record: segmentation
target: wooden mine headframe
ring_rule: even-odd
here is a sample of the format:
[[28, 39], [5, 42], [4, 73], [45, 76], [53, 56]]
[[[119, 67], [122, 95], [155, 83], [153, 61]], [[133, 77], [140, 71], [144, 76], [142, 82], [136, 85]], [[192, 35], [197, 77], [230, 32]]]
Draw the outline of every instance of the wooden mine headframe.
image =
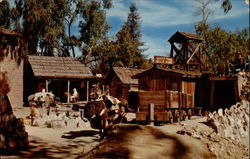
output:
[[206, 71], [206, 57], [205, 55], [201, 53], [201, 47], [203, 39], [194, 34], [192, 34], [184, 32], [177, 32], [167, 41], [169, 41], [171, 45], [171, 49], [170, 56], [172, 58], [174, 58], [175, 64], [174, 62], [174, 67], [180, 69], [188, 71], [198, 71], [203, 72], [201, 71]]

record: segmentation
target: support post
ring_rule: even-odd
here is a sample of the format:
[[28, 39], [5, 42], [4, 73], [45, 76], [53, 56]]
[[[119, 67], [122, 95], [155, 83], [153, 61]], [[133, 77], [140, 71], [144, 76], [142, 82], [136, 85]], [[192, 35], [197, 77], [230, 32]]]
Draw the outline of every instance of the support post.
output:
[[212, 79], [211, 84], [211, 88], [210, 101], [210, 111], [212, 111], [214, 103], [214, 82]]
[[149, 123], [150, 125], [154, 125], [154, 104], [149, 104], [148, 111], [149, 119]]
[[48, 91], [48, 80], [46, 80], [46, 89], [45, 87], [47, 93]]
[[86, 100], [89, 101], [89, 81], [87, 81], [87, 93]]
[[44, 91], [49, 92], [48, 87], [48, 86], [51, 81], [46, 80], [46, 87], [45, 85], [46, 89], [45, 87], [46, 90]]
[[68, 85], [67, 90], [67, 95], [68, 93], [67, 99], [67, 103], [71, 102], [70, 101], [70, 81], [68, 79], [68, 83], [67, 87]]
[[104, 96], [105, 92], [105, 87], [106, 86], [102, 85], [102, 93]]

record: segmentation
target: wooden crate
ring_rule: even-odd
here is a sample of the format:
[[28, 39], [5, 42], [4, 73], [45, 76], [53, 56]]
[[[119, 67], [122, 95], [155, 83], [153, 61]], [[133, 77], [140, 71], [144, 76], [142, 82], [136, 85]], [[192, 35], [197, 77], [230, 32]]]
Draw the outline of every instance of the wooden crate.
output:
[[155, 112], [162, 112], [169, 108], [175, 109], [180, 108], [193, 108], [194, 106], [194, 95], [192, 94], [182, 93], [177, 91], [173, 91], [168, 90], [164, 91], [142, 91], [138, 93], [138, 97], [139, 101], [138, 102], [140, 110], [141, 111], [147, 111], [148, 108], [147, 108], [149, 104], [154, 104], [155, 106]]
[[155, 121], [167, 121], [165, 122], [169, 121], [169, 117], [168, 112], [155, 112]]
[[148, 112], [137, 112], [136, 115], [136, 121], [147, 121]]
[[156, 105], [165, 105], [165, 91], [140, 91], [142, 92], [138, 92], [139, 101], [139, 105], [145, 105], [152, 104], [152, 103]]
[[194, 96], [191, 94], [187, 94], [186, 97], [187, 104], [187, 108], [194, 108]]

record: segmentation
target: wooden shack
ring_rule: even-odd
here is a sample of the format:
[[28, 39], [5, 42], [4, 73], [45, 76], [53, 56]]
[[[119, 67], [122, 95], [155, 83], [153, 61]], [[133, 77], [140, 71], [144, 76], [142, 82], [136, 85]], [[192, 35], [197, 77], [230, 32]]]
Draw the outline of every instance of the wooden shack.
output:
[[[22, 36], [20, 33], [13, 31], [9, 29], [4, 29], [0, 28], [0, 79], [3, 77], [1, 77], [4, 73], [6, 76], [7, 80], [10, 91], [7, 94], [10, 100], [12, 108], [22, 107], [23, 105], [23, 62], [21, 57], [23, 57], [24, 53], [22, 49], [23, 43]], [[3, 86], [1, 82], [0, 87]]]
[[151, 103], [155, 104], [157, 106], [161, 109], [162, 108], [190, 108], [194, 107], [195, 83], [197, 79], [201, 77], [200, 73], [191, 72], [180, 70], [166, 68], [154, 67], [153, 68], [133, 76], [133, 78], [137, 78], [139, 81], [138, 105], [145, 106]]
[[76, 88], [78, 92], [80, 101], [89, 101], [89, 90], [91, 82], [95, 78], [92, 73], [89, 67], [86, 67], [85, 65], [75, 58], [69, 57], [60, 57], [38, 56], [28, 56], [28, 61], [25, 65], [24, 76], [24, 101], [27, 101], [27, 97], [31, 94], [42, 91], [43, 88], [47, 91], [51, 91], [56, 97], [60, 99], [61, 102], [69, 102], [69, 95], [66, 94], [72, 94], [73, 88]]
[[209, 74], [203, 74], [202, 78], [198, 79], [196, 83], [196, 92], [195, 96], [196, 96], [195, 102], [197, 106], [203, 107], [204, 110], [207, 110], [212, 111], [217, 110], [220, 108], [229, 108], [234, 104], [239, 101], [238, 83], [238, 79], [237, 76], [213, 76]]
[[129, 101], [129, 92], [132, 91], [137, 91], [138, 89], [138, 79], [132, 79], [132, 75], [133, 76], [145, 70], [141, 69], [138, 69], [122, 67], [113, 67], [106, 77], [106, 82], [105, 82], [109, 87], [109, 91], [110, 95], [116, 97], [120, 99], [125, 99]]
[[201, 77], [201, 74], [197, 72], [186, 71], [174, 69], [155, 67], [152, 68], [134, 76], [133, 77], [133, 78], [137, 78], [139, 81], [139, 90], [152, 91], [158, 91], [169, 90], [192, 94], [195, 90], [195, 81], [196, 79]]

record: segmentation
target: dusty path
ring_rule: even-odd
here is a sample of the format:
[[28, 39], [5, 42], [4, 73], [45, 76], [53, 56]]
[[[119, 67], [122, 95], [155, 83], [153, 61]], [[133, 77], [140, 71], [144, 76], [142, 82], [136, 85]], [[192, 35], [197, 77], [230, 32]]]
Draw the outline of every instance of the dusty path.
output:
[[[240, 155], [248, 152], [247, 147], [246, 150], [235, 144], [223, 139], [217, 139], [216, 137], [208, 139], [205, 134], [214, 130], [202, 123], [206, 120], [206, 118], [196, 117], [192, 117], [192, 120], [187, 120], [180, 123], [177, 123], [160, 126], [140, 126], [136, 125], [124, 126], [117, 126], [115, 130], [116, 134], [122, 132], [119, 135], [99, 143], [98, 138], [98, 131], [90, 128], [65, 129], [57, 129], [26, 126], [26, 130], [29, 135], [30, 145], [29, 149], [12, 152], [1, 152], [0, 159], [15, 158], [78, 158], [76, 157], [85, 158], [126, 158], [137, 159], [144, 158], [142, 159], [153, 158], [166, 158], [166, 156], [170, 158], [221, 158], [220, 153], [216, 157], [213, 153], [211, 156], [211, 144], [215, 148], [217, 152], [222, 152], [232, 158], [242, 158]], [[190, 128], [190, 130], [196, 129], [203, 133], [203, 134], [199, 140], [191, 136], [176, 134], [176, 132], [183, 129], [185, 127]], [[14, 112], [17, 117], [24, 117], [29, 115], [29, 108], [24, 108]], [[241, 143], [245, 143], [248, 147], [249, 141], [249, 136]]]
[[36, 127], [26, 126], [26, 129], [29, 135], [30, 145], [28, 150], [22, 150], [14, 152], [6, 152], [6, 151], [1, 154], [1, 159], [8, 158], [74, 158], [78, 156], [78, 154], [89, 150], [99, 143], [98, 140], [98, 131], [94, 130], [87, 130], [75, 129], [74, 131], [70, 130], [65, 130], [46, 128], [42, 128]]

